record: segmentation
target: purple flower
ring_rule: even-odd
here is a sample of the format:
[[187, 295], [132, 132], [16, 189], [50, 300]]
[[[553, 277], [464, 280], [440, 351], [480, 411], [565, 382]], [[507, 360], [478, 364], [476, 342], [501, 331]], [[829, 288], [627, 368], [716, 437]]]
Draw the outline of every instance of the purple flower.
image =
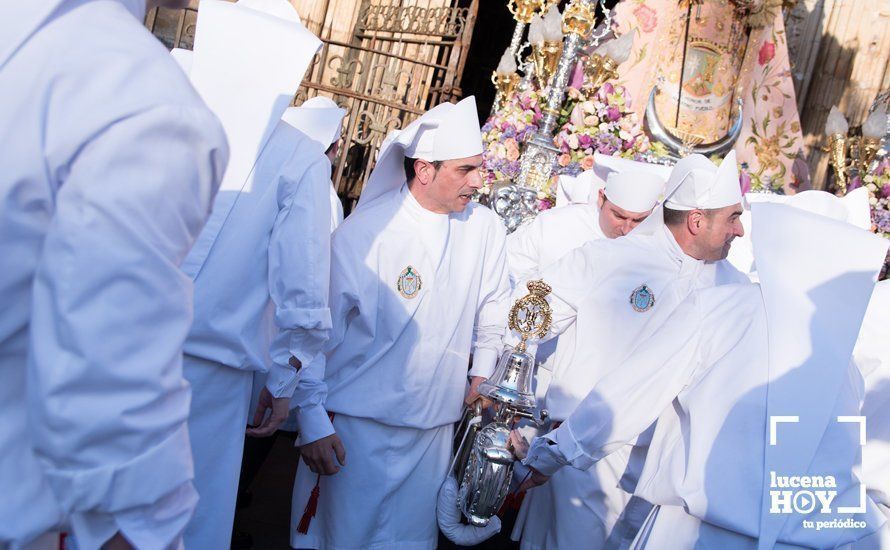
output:
[[561, 168], [557, 166], [557, 172], [561, 175], [563, 174], [571, 176], [576, 176], [582, 172], [579, 162], [573, 161], [566, 166]]
[[877, 226], [878, 231], [884, 233], [890, 233], [890, 211], [884, 210], [872, 210], [872, 219], [873, 223]]
[[740, 170], [739, 175], [741, 191], [743, 195], [749, 192], [751, 188], [751, 178], [747, 170]]
[[593, 143], [592, 139], [589, 135], [585, 134], [579, 134], [579, 144], [581, 149], [586, 149], [591, 147]]
[[883, 198], [890, 198], [890, 184], [884, 184], [881, 189], [881, 193]]
[[609, 106], [607, 110], [607, 116], [610, 121], [616, 121], [621, 118], [621, 112], [617, 107], [613, 106]]
[[861, 178], [857, 175], [850, 180], [847, 191], [851, 191], [858, 188], [862, 186], [862, 182]]
[[602, 85], [601, 90], [602, 90], [607, 94], [611, 94], [615, 92], [614, 87], [612, 83], [611, 82], [607, 82]]
[[611, 155], [621, 150], [622, 140], [615, 135], [607, 132], [603, 132], [595, 135], [595, 149], [602, 154]]

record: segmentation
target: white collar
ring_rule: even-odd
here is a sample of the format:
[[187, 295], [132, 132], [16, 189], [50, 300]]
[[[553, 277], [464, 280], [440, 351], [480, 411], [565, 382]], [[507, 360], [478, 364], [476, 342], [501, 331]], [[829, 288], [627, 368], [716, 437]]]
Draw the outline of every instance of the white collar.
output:
[[440, 225], [447, 222], [449, 218], [448, 214], [437, 213], [427, 209], [421, 205], [405, 183], [400, 190], [399, 196], [406, 212], [414, 219], [424, 224], [431, 224]]
[[685, 253], [668, 227], [664, 224], [663, 229], [663, 236], [666, 242], [666, 250], [673, 260], [681, 267], [681, 271], [685, 271], [696, 266], [702, 265], [704, 261], [696, 259]]

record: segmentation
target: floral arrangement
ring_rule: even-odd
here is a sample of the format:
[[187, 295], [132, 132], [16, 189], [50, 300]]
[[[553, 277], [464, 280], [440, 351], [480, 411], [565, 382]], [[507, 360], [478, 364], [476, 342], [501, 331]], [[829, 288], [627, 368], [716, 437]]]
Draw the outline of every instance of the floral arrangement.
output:
[[872, 220], [878, 234], [886, 238], [890, 238], [890, 155], [886, 155], [879, 160], [875, 170], [864, 176], [862, 183], [869, 191], [871, 208]]
[[595, 151], [606, 155], [638, 159], [644, 153], [659, 157], [668, 155], [661, 143], [650, 143], [636, 114], [630, 108], [630, 99], [625, 87], [607, 82], [591, 94], [574, 88], [568, 88], [569, 99], [562, 112], [561, 123], [554, 141], [561, 153], [557, 160], [559, 173], [576, 174], [593, 167]]
[[[555, 202], [555, 181], [559, 174], [575, 175], [594, 166], [594, 152], [639, 159], [643, 153], [653, 156], [666, 156], [667, 152], [661, 144], [650, 143], [636, 115], [630, 108], [629, 93], [622, 87], [608, 82], [595, 91], [584, 88], [583, 77], [574, 79], [576, 86], [567, 87], [567, 99], [560, 114], [554, 144], [560, 151], [554, 176], [547, 188], [539, 192], [539, 208], [543, 210], [552, 207]], [[499, 180], [511, 180], [519, 176], [522, 145], [533, 137], [543, 116], [541, 110], [547, 91], [530, 90], [516, 95], [501, 109], [493, 114], [482, 128], [483, 138], [486, 148], [483, 154], [483, 174], [487, 193], [489, 184]]]
[[483, 153], [484, 180], [487, 185], [498, 180], [514, 179], [520, 172], [520, 164], [521, 146], [533, 136], [537, 129], [537, 125], [543, 116], [539, 104], [539, 95], [537, 91], [531, 90], [518, 94], [490, 117], [482, 127], [482, 138], [486, 148]]

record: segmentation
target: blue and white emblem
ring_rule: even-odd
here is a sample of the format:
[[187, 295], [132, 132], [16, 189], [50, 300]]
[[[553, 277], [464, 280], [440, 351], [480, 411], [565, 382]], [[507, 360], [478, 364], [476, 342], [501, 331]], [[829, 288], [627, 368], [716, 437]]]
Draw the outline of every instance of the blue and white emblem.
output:
[[413, 266], [408, 265], [401, 273], [397, 281], [397, 289], [403, 298], [410, 299], [414, 298], [419, 292], [421, 290], [422, 282], [421, 278]]
[[653, 292], [647, 285], [643, 284], [635, 289], [630, 296], [630, 303], [633, 309], [638, 312], [643, 312], [647, 311], [653, 307], [655, 303], [655, 297]]

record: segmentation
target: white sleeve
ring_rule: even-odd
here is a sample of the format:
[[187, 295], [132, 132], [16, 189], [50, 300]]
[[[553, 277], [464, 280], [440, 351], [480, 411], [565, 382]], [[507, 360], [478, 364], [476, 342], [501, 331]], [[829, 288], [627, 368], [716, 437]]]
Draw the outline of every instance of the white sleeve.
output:
[[[559, 335], [575, 322], [580, 305], [589, 294], [596, 288], [599, 271], [596, 266], [607, 265], [609, 260], [608, 240], [603, 239], [589, 242], [582, 246], [574, 249], [559, 260], [545, 268], [533, 278], [542, 280], [552, 288], [547, 298], [552, 311], [551, 326], [550, 332], [544, 338], [529, 340], [526, 351], [534, 358], [539, 344]], [[513, 289], [512, 303], [528, 294], [525, 280]], [[508, 329], [508, 333], [505, 339], [508, 344], [515, 345], [519, 342], [518, 336]]]
[[208, 111], [164, 105], [116, 121], [86, 143], [67, 167], [34, 279], [27, 386], [29, 415], [35, 450], [61, 506], [72, 515], [72, 524], [82, 526], [76, 534], [84, 547], [97, 547], [119, 528], [137, 548], [168, 546], [180, 536], [194, 506], [193, 466], [186, 424], [191, 393], [182, 375], [182, 346], [192, 322], [192, 282], [178, 267], [203, 226], [229, 154], [220, 123]]
[[511, 284], [515, 286], [526, 280], [532, 279], [538, 274], [540, 258], [540, 247], [542, 238], [541, 223], [541, 217], [537, 217], [530, 222], [521, 226], [512, 233], [507, 236], [507, 262], [510, 275]]
[[[291, 397], [297, 384], [298, 372], [288, 363], [292, 355], [305, 366], [309, 365], [322, 350], [331, 329], [331, 318], [328, 302], [330, 267], [330, 223], [331, 215], [329, 167], [326, 157], [319, 157], [319, 161], [304, 170], [299, 181], [284, 183], [279, 189], [279, 212], [273, 227], [269, 247], [269, 291], [275, 310], [275, 321], [279, 331], [271, 345], [270, 354], [273, 361], [266, 385], [274, 397]], [[287, 179], [287, 172], [295, 168], [292, 161], [285, 164], [280, 177]], [[292, 160], [306, 162], [306, 156], [297, 154]]]
[[524, 463], [546, 475], [550, 475], [567, 464], [584, 471], [610, 453], [630, 443], [657, 419], [662, 410], [667, 407], [686, 385], [701, 362], [701, 336], [697, 298], [693, 295], [677, 308], [652, 336], [641, 342], [621, 365], [600, 381], [559, 428], [533, 441]]
[[[318, 353], [310, 364], [304, 364], [298, 375], [297, 386], [291, 401], [291, 408], [297, 409], [297, 416], [300, 433], [300, 444], [307, 444], [332, 434], [334, 430], [324, 406], [327, 394], [327, 387], [325, 381], [326, 353]], [[359, 315], [359, 301], [355, 276], [356, 261], [360, 261], [346, 253], [342, 242], [336, 231], [332, 240], [331, 255], [331, 273], [329, 302], [331, 314], [332, 326], [330, 337], [325, 346], [325, 351], [330, 351], [342, 342], [347, 328], [348, 321]]]
[[469, 372], [470, 376], [490, 377], [493, 373], [498, 359], [504, 348], [503, 336], [509, 308], [511, 289], [506, 259], [506, 230], [498, 219], [489, 237], [491, 241], [483, 258], [482, 283], [481, 281], [479, 304], [474, 322], [473, 365]]

